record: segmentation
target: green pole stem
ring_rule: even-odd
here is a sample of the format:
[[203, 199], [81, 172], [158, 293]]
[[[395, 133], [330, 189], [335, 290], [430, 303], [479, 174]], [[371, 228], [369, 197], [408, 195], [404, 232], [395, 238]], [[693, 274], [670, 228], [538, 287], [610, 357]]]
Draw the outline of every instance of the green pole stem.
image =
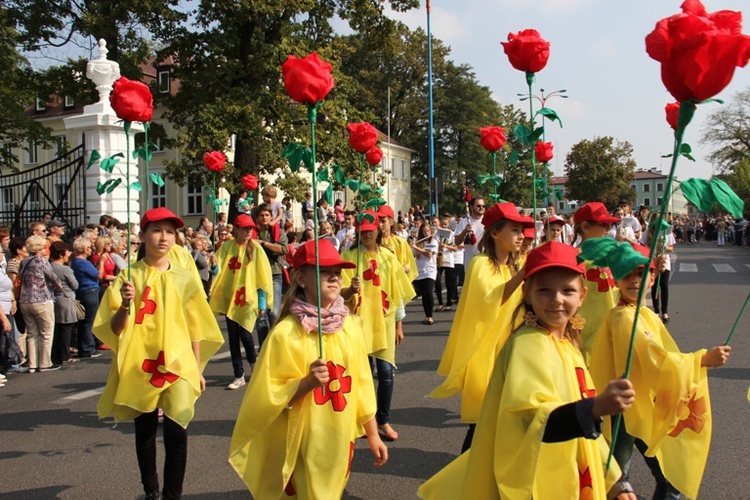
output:
[[[537, 174], [536, 169], [536, 162], [534, 150], [534, 146], [530, 144], [531, 151], [532, 173], [532, 194], [533, 216], [535, 223], [537, 219], [537, 208], [536, 185]], [[533, 105], [533, 85], [535, 74], [531, 72], [526, 72], [526, 76], [529, 92], [529, 99], [528, 97], [529, 104], [530, 128], [533, 133], [534, 122]], [[536, 246], [536, 236], [533, 240], [532, 246]], [[534, 229], [536, 233], [536, 225]]]
[[492, 159], [493, 174], [494, 196], [494, 202], [497, 203], [498, 197], [498, 187], [496, 181], [497, 173], [496, 175], [496, 170], [497, 152], [493, 152], [491, 153]]
[[363, 202], [361, 194], [361, 187], [363, 180], [363, 175], [365, 158], [365, 154], [361, 154], [360, 163], [359, 188], [358, 192], [359, 204], [359, 236], [357, 239], [357, 266], [356, 270], [357, 272], [357, 277], [361, 277], [360, 273], [361, 237], [361, 229], [363, 209]]
[[[317, 298], [316, 303], [317, 309], [319, 353], [319, 358], [324, 359], [322, 331], [321, 305], [320, 268], [319, 253], [318, 216], [317, 203], [316, 201], [313, 218], [315, 230], [314, 231], [315, 264], [316, 284], [316, 292]], [[311, 127], [312, 173], [312, 186], [314, 201], [317, 197], [316, 149], [315, 144], [315, 127], [317, 115], [317, 105], [308, 105], [308, 117]]]
[[131, 281], [131, 259], [130, 248], [131, 246], [130, 241], [131, 237], [130, 200], [130, 168], [129, 161], [130, 157], [129, 148], [129, 136], [131, 128], [131, 122], [127, 121], [124, 121], [124, 127], [126, 138], [126, 150], [125, 154], [126, 160], [126, 200], [127, 222], [127, 239], [128, 243], [127, 256], [127, 277], [128, 281]]
[[216, 183], [216, 172], [213, 172], [213, 193], [214, 197], [213, 208], [213, 225], [214, 229], [210, 237], [211, 243], [212, 241], [212, 246], [215, 245], [215, 240], [214, 236], [217, 216], [216, 215], [217, 209], [217, 205], [216, 201], [218, 198]]
[[144, 135], [145, 159], [145, 169], [144, 184], [146, 187], [146, 197], [147, 195], [146, 206], [148, 210], [150, 203], [150, 198], [149, 191], [151, 183], [149, 175], [149, 155], [150, 151], [149, 144], [148, 134], [150, 126], [150, 122], [143, 123], [145, 136]]
[[730, 342], [734, 334], [739, 322], [745, 311], [750, 301], [750, 293], [749, 293], [732, 328], [730, 333], [724, 345], [729, 345]]

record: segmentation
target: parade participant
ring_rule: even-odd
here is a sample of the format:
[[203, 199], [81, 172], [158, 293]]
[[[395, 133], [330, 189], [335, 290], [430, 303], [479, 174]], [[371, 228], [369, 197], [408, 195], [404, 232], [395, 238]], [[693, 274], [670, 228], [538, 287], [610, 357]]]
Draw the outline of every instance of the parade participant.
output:
[[159, 482], [156, 464], [156, 435], [158, 424], [158, 409], [163, 409], [165, 458], [163, 498], [175, 499], [181, 496], [187, 457], [187, 427], [194, 414], [195, 401], [206, 388], [202, 372], [207, 362], [223, 343], [219, 326], [206, 301], [204, 292], [191, 273], [178, 266], [172, 266], [168, 256], [170, 248], [175, 244], [177, 228], [184, 226], [183, 221], [164, 207], [147, 211], [140, 221], [143, 258], [131, 266], [129, 282], [124, 272], [120, 274], [104, 295], [95, 320], [94, 330], [113, 350], [112, 365], [105, 389], [98, 403], [98, 413], [101, 419], [112, 414], [117, 422], [135, 419], [136, 452], [146, 499], [159, 498]]
[[521, 301], [520, 285], [523, 279], [519, 257], [520, 250], [524, 239], [524, 229], [534, 228], [534, 221], [529, 217], [522, 217], [513, 203], [497, 203], [487, 211], [482, 220], [484, 234], [478, 244], [481, 253], [471, 260], [457, 310], [437, 373], [447, 378], [431, 393], [430, 397], [444, 399], [461, 392], [461, 420], [470, 425], [462, 448], [463, 452], [470, 446], [475, 426], [497, 354], [510, 333], [512, 313]]
[[434, 322], [433, 316], [435, 280], [437, 276], [437, 264], [438, 242], [433, 235], [432, 227], [427, 224], [423, 224], [419, 229], [417, 236], [417, 240], [411, 244], [412, 250], [416, 258], [418, 275], [413, 282], [417, 295], [421, 296], [425, 319], [421, 322], [426, 325], [432, 325]]
[[[631, 410], [624, 415], [614, 447], [614, 456], [627, 478], [634, 445], [639, 449], [656, 481], [653, 499], [678, 499], [681, 492], [689, 498], [697, 497], [710, 446], [711, 426], [711, 411], [706, 367], [718, 367], [724, 365], [728, 359], [731, 348], [725, 345], [683, 354], [657, 315], [643, 305], [639, 310], [632, 365], [629, 377], [637, 394]], [[649, 248], [635, 244], [636, 249], [644, 257], [636, 267], [625, 268], [616, 276], [621, 296], [620, 302], [607, 315], [606, 320], [596, 338], [591, 355], [590, 370], [596, 389], [606, 386], [607, 378], [624, 373], [629, 352], [638, 296], [645, 264], [650, 262], [649, 285], [653, 285], [656, 268], [654, 261], [649, 261]], [[625, 260], [617, 254], [611, 252], [612, 267]], [[605, 434], [609, 435], [609, 422], [605, 422]]]
[[[437, 235], [439, 243], [439, 254], [441, 258], [438, 263], [438, 270], [436, 280], [436, 290], [435, 290], [439, 305], [436, 311], [451, 311], [454, 303], [458, 303], [457, 281], [454, 260], [457, 248], [454, 243], [454, 234], [450, 227], [450, 218], [444, 215], [440, 220], [440, 230]], [[446, 295], [446, 303], [443, 307], [442, 298], [442, 294], [441, 277], [445, 275]]]
[[563, 242], [563, 228], [565, 224], [564, 218], [556, 215], [552, 215], [545, 219], [542, 234], [540, 240], [543, 243], [549, 241]]
[[[362, 318], [367, 353], [374, 357], [378, 381], [376, 422], [385, 439], [392, 441], [398, 439], [398, 434], [390, 424], [390, 409], [394, 385], [393, 371], [395, 364], [396, 345], [401, 343], [404, 337], [396, 328], [396, 316], [399, 305], [408, 303], [415, 295], [412, 285], [401, 264], [391, 251], [382, 248], [378, 243], [379, 219], [375, 213], [369, 210], [364, 212], [371, 220], [363, 218], [358, 227], [358, 238], [354, 247], [342, 253], [342, 259], [359, 265], [358, 269], [344, 269], [343, 274], [344, 287], [350, 286], [356, 276], [361, 276], [362, 282], [361, 291], [349, 299], [348, 304], [352, 312]], [[359, 247], [360, 255], [358, 260], [357, 247]]]
[[342, 261], [331, 243], [322, 239], [319, 243], [320, 296], [324, 360], [319, 358], [316, 278], [314, 241], [308, 241], [295, 252], [292, 283], [284, 299], [281, 319], [274, 327], [261, 353], [256, 370], [249, 384], [238, 415], [230, 446], [229, 461], [255, 498], [280, 498], [287, 495], [298, 498], [325, 499], [341, 498], [348, 479], [356, 439], [365, 434], [377, 467], [388, 460], [388, 451], [379, 436], [375, 418], [376, 405], [373, 383], [368, 363], [361, 318], [350, 315], [343, 298], [355, 296], [359, 288], [359, 278], [353, 278], [351, 286], [342, 290], [342, 270], [356, 267], [354, 263]]
[[455, 231], [455, 244], [465, 243], [463, 267], [468, 270], [468, 265], [474, 256], [480, 253], [478, 247], [478, 243], [482, 238], [485, 228], [482, 221], [485, 213], [485, 200], [480, 197], [475, 197], [469, 203], [468, 208], [469, 212], [466, 217], [460, 220], [457, 224]]
[[256, 243], [260, 245], [271, 267], [273, 294], [274, 301], [269, 301], [269, 309], [274, 313], [274, 319], [278, 319], [280, 311], [283, 281], [283, 268], [287, 267], [288, 265], [283, 256], [288, 252], [288, 241], [285, 234], [279, 224], [271, 224], [272, 212], [271, 206], [265, 203], [261, 203], [254, 211], [254, 220], [257, 227], [256, 231], [257, 237]]
[[520, 254], [520, 258], [522, 263], [524, 263], [527, 256], [533, 247], [535, 236], [535, 230], [532, 228], [524, 228], [523, 235], [524, 233], [524, 239], [521, 247]]
[[[614, 307], [618, 298], [615, 281], [609, 268], [596, 266], [589, 262], [585, 262], [586, 271], [585, 276], [586, 285], [588, 292], [580, 313], [585, 322], [581, 333], [582, 339], [580, 348], [585, 359], [588, 363], [595, 336], [610, 310]], [[582, 243], [589, 239], [605, 237], [609, 232], [613, 223], [620, 223], [620, 219], [610, 215], [602, 202], [591, 202], [585, 204], [576, 211], [574, 215], [576, 230], [581, 236]]]
[[258, 316], [266, 313], [276, 300], [280, 300], [274, 293], [269, 262], [259, 243], [251, 238], [251, 233], [256, 227], [251, 217], [241, 213], [236, 217], [234, 224], [236, 232], [235, 239], [225, 242], [217, 253], [219, 271], [213, 281], [210, 297], [210, 308], [216, 313], [225, 315], [234, 379], [226, 388], [230, 390], [235, 390], [245, 385], [244, 367], [240, 345], [243, 347], [252, 372], [256, 357], [256, 353], [252, 333]]
[[356, 212], [348, 210], [344, 212], [344, 225], [336, 234], [336, 238], [339, 244], [339, 251], [342, 252], [350, 248], [354, 241], [356, 236], [355, 227], [355, 222]]
[[612, 498], [636, 500], [631, 487], [622, 480], [615, 464], [605, 476], [604, 464], [608, 449], [601, 434], [602, 416], [621, 413], [629, 408], [634, 398], [633, 386], [626, 380], [612, 380], [599, 396], [589, 388], [593, 386], [578, 347], [579, 332], [576, 317], [587, 291], [581, 278], [585, 268], [576, 262], [577, 250], [554, 241], [531, 250], [524, 271], [523, 302], [516, 312], [524, 317], [524, 324], [512, 334], [497, 358], [482, 409], [472, 447], [422, 486], [417, 494], [425, 499], [487, 499], [494, 498], [525, 499], [580, 498], [599, 499]]

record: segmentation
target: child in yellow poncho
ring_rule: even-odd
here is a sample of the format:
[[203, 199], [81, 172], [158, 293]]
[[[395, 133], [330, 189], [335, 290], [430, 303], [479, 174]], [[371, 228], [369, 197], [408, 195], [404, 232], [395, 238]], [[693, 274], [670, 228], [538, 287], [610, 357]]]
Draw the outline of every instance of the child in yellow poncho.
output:
[[[639, 314], [630, 379], [637, 393], [632, 409], [625, 414], [619, 430], [614, 456], [627, 477], [634, 444], [643, 455], [656, 481], [655, 499], [677, 499], [681, 492], [689, 498], [697, 498], [710, 445], [712, 423], [706, 367], [718, 367], [725, 363], [731, 350], [730, 346], [718, 346], [709, 351], [701, 350], [694, 353], [681, 353], [659, 317], [648, 308], [642, 307]], [[609, 313], [593, 345], [590, 368], [595, 385], [599, 389], [605, 385], [609, 377], [624, 373], [629, 349], [643, 267], [642, 265], [631, 270], [617, 280], [622, 299]], [[635, 244], [637, 250], [648, 258], [650, 249]], [[649, 287], [653, 286], [655, 273], [650, 273]], [[605, 425], [605, 433], [609, 435], [609, 426]]]
[[168, 254], [175, 242], [176, 230], [184, 224], [176, 215], [164, 208], [146, 211], [141, 221], [141, 237], [144, 257], [131, 267], [131, 281], [126, 281], [127, 271], [121, 272], [104, 296], [97, 313], [94, 328], [95, 334], [112, 348], [113, 358], [107, 384], [97, 406], [100, 418], [113, 414], [116, 421], [135, 419], [136, 451], [146, 498], [159, 498], [159, 483], [156, 465], [156, 434], [159, 408], [164, 410], [164, 440], [166, 453], [163, 498], [180, 498], [187, 457], [187, 426], [193, 417], [195, 402], [205, 387], [202, 371], [208, 361], [223, 343], [219, 327], [208, 305], [202, 287], [187, 268], [171, 264]]
[[341, 269], [352, 265], [341, 260], [331, 242], [322, 239], [319, 243], [321, 317], [323, 336], [323, 360], [319, 359], [317, 301], [315, 273], [314, 241], [307, 241], [294, 255], [295, 273], [281, 309], [281, 320], [273, 329], [264, 345], [255, 371], [248, 386], [237, 420], [230, 447], [229, 461], [256, 499], [298, 498], [311, 499], [328, 499], [341, 498], [349, 476], [356, 440], [365, 433], [377, 467], [388, 461], [387, 449], [380, 438], [375, 421], [375, 396], [360, 319], [349, 314], [342, 297], [356, 294], [360, 282], [356, 278], [350, 288], [342, 290]]
[[526, 324], [512, 334], [498, 357], [481, 411], [474, 441], [470, 449], [419, 488], [419, 496], [428, 499], [494, 499], [529, 500], [586, 499], [605, 500], [609, 491], [612, 498], [636, 500], [629, 485], [619, 480], [619, 469], [614, 465], [605, 478], [606, 444], [600, 434], [603, 416], [626, 411], [635, 396], [627, 380], [613, 380], [602, 393], [597, 396], [577, 345], [577, 314], [586, 293], [582, 278], [584, 268], [576, 262], [577, 250], [559, 242], [551, 242], [530, 251], [525, 268], [523, 294]]
[[521, 216], [513, 203], [498, 203], [487, 210], [482, 221], [485, 229], [478, 246], [483, 252], [471, 259], [456, 314], [437, 373], [446, 377], [445, 381], [429, 395], [434, 398], [447, 398], [461, 392], [461, 420], [470, 425], [462, 449], [462, 453], [470, 446], [474, 430], [496, 358], [512, 329], [511, 322], [512, 313], [521, 302], [520, 284], [523, 278], [519, 255], [524, 239], [524, 228], [534, 228], [533, 218]]

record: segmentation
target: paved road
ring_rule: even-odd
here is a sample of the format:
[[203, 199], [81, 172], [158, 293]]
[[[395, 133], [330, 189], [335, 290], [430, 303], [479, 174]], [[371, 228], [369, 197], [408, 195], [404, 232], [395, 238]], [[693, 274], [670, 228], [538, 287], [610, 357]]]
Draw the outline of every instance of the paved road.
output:
[[[94, 409], [109, 368], [109, 353], [100, 359], [85, 361], [56, 372], [13, 375], [0, 395], [0, 499], [88, 498], [103, 499], [138, 498], [141, 492], [134, 450], [133, 424], [98, 420]], [[459, 451], [466, 427], [458, 419], [459, 400], [432, 400], [425, 396], [440, 382], [435, 372], [454, 313], [436, 313], [436, 324], [430, 327], [422, 325], [421, 304], [410, 304], [405, 325], [407, 339], [399, 351], [392, 420], [402, 437], [391, 445], [389, 464], [380, 469], [373, 468], [365, 440], [359, 440], [345, 499], [412, 499], [421, 483], [450, 461]], [[750, 288], [750, 252], [734, 247], [719, 248], [703, 243], [693, 246], [678, 246], [678, 262], [670, 285], [670, 329], [684, 352], [723, 343]], [[750, 441], [750, 405], [745, 401], [750, 379], [750, 311], [742, 320], [732, 344], [735, 350], [728, 366], [711, 372], [711, 390], [714, 418], [712, 450], [702, 488], [702, 499], [750, 499], [750, 489], [748, 445]], [[231, 367], [225, 350], [206, 369], [208, 389], [197, 405], [196, 417], [189, 427], [189, 461], [185, 486], [186, 498], [217, 499], [249, 498], [248, 492], [226, 461], [229, 440], [244, 391], [225, 391], [224, 386], [231, 381]], [[636, 458], [634, 485], [648, 496], [653, 484], [640, 458]]]

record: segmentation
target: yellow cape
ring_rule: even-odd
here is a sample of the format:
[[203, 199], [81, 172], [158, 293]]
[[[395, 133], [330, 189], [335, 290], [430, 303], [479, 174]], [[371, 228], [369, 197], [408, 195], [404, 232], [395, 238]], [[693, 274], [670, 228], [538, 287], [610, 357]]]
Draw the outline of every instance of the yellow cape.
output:
[[477, 422], [496, 358], [513, 329], [511, 324], [513, 313], [522, 300], [522, 291], [520, 286], [505, 303], [501, 303], [505, 285], [513, 276], [508, 266], [502, 266], [498, 273], [488, 256], [481, 253], [470, 260], [465, 283], [443, 355], [437, 372], [446, 378], [442, 385], [433, 390], [429, 397], [444, 399], [461, 392], [461, 420], [467, 423]]
[[418, 276], [418, 272], [415, 258], [407, 240], [397, 235], [393, 234], [390, 237], [382, 239], [382, 243], [395, 254], [398, 260], [404, 269], [410, 282], [415, 280]]
[[171, 264], [181, 267], [189, 271], [198, 284], [202, 287], [202, 281], [192, 254], [185, 248], [179, 245], [175, 244], [170, 249], [168, 253], [168, 257]]
[[[395, 365], [395, 316], [397, 307], [410, 301], [415, 295], [412, 285], [398, 260], [391, 251], [366, 251], [363, 247], [361, 251], [359, 269], [342, 269], [343, 286], [348, 288], [353, 277], [359, 275], [362, 280], [362, 290], [351, 298], [347, 303], [352, 313], [361, 317], [363, 321], [366, 346], [369, 354]], [[357, 249], [353, 248], [343, 252], [341, 258], [346, 261], [357, 263]]]
[[248, 331], [253, 331], [258, 313], [258, 302], [257, 289], [265, 290], [268, 309], [272, 311], [274, 300], [279, 299], [273, 296], [273, 288], [271, 267], [265, 252], [256, 240], [248, 240], [247, 245], [253, 245], [253, 256], [252, 261], [248, 262], [246, 247], [237, 244], [233, 239], [221, 245], [217, 255], [219, 271], [212, 283], [210, 302], [211, 309], [218, 314], [224, 314], [230, 319], [240, 324]]
[[[536, 327], [522, 327], [510, 337], [497, 359], [470, 449], [422, 485], [418, 493], [422, 499], [534, 499], [539, 500], [562, 499], [605, 499], [608, 490], [621, 475], [615, 463], [605, 478], [604, 465], [608, 449], [602, 436], [595, 440], [580, 438], [558, 443], [542, 443], [547, 420], [551, 412], [559, 406], [582, 399], [582, 391], [593, 386], [580, 353], [568, 340], [561, 340]], [[579, 371], [583, 373], [588, 388], [580, 388], [578, 380]]]
[[[230, 446], [229, 461], [246, 484], [253, 496], [258, 499], [307, 498], [328, 499], [341, 498], [347, 481], [356, 438], [364, 434], [364, 426], [376, 413], [376, 401], [360, 319], [348, 315], [340, 332], [323, 335], [324, 349], [331, 379], [324, 393], [320, 388], [307, 395], [291, 408], [286, 407], [298, 389], [299, 381], [309, 373], [309, 366], [318, 356], [318, 337], [316, 333], [307, 333], [293, 316], [289, 315], [280, 321], [269, 334], [251, 378], [238, 415]], [[285, 488], [296, 495], [286, 495]]]
[[609, 268], [596, 267], [589, 261], [585, 261], [586, 272], [584, 276], [587, 289], [587, 293], [579, 313], [585, 321], [581, 334], [582, 343], [581, 351], [588, 366], [590, 359], [590, 355], [596, 335], [611, 309], [615, 306], [619, 297], [619, 291]]
[[[700, 366], [705, 350], [685, 354], [681, 352], [657, 315], [643, 306], [640, 311], [630, 378], [636, 392], [635, 403], [624, 415], [627, 432], [643, 440], [649, 447], [646, 455], [657, 457], [666, 479], [688, 498], [697, 498], [709, 450], [712, 430], [711, 408], [708, 388], [707, 369]], [[597, 389], [602, 390], [608, 382], [624, 374], [635, 315], [635, 305], [621, 305], [611, 310], [597, 337], [593, 347], [590, 370]], [[611, 426], [605, 421], [605, 434], [609, 438]]]
[[[207, 303], [203, 289], [189, 272], [176, 265], [164, 273], [150, 267], [142, 260], [131, 266], [131, 278], [137, 288], [127, 326], [119, 336], [114, 334], [109, 326], [111, 318], [121, 305], [120, 289], [127, 273], [120, 273], [104, 295], [95, 319], [94, 328], [95, 335], [112, 348], [113, 356], [111, 368], [105, 389], [98, 403], [98, 415], [102, 418], [113, 413], [116, 421], [128, 420], [161, 407], [168, 417], [186, 428], [194, 413], [194, 404], [200, 393], [199, 374], [224, 341], [218, 324]], [[197, 365], [192, 348], [192, 342], [200, 342], [201, 366]]]

